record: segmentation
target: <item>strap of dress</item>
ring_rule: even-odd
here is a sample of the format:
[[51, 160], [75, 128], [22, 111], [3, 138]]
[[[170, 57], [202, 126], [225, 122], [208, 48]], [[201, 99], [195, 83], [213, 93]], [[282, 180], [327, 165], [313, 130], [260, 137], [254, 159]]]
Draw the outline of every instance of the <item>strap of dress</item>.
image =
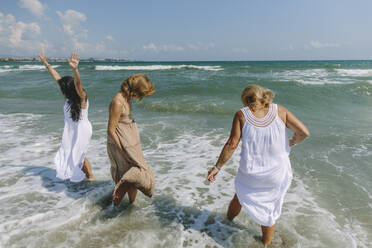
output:
[[277, 115], [277, 105], [275, 104], [270, 104], [269, 110], [268, 111], [266, 115], [262, 118], [258, 118], [253, 115], [248, 106], [244, 108], [241, 109], [247, 122], [248, 122], [252, 125], [258, 127], [265, 127], [269, 125], [273, 122]]
[[247, 107], [243, 107], [245, 108], [241, 108], [240, 110], [243, 114], [245, 119], [245, 123], [246, 121], [247, 123], [248, 115], [246, 108], [249, 108]]

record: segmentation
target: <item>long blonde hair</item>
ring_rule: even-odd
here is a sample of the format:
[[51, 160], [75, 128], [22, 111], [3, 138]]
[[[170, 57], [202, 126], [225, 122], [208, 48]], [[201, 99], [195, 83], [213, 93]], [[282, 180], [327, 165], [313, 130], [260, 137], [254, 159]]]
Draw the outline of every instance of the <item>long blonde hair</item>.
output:
[[130, 76], [126, 79], [124, 81], [121, 86], [121, 90], [128, 96], [132, 96], [132, 94], [135, 94], [141, 98], [146, 97], [152, 95], [155, 91], [154, 87], [152, 83], [145, 74], [139, 73], [140, 74], [135, 74]]
[[242, 92], [241, 96], [241, 100], [244, 106], [248, 106], [252, 111], [256, 111], [258, 109], [263, 108], [267, 108], [272, 103], [275, 96], [275, 94], [269, 89], [267, 89], [257, 85], [248, 85]]

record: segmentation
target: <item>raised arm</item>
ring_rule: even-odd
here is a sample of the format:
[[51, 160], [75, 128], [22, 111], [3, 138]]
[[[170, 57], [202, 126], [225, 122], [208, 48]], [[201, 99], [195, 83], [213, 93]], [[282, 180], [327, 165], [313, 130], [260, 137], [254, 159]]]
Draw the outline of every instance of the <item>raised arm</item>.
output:
[[113, 99], [110, 105], [109, 110], [109, 114], [108, 131], [108, 135], [113, 138], [114, 141], [117, 146], [122, 150], [122, 147], [118, 137], [116, 133], [116, 129], [118, 125], [119, 119], [122, 112], [123, 108], [121, 103], [115, 99]]
[[61, 78], [61, 77], [55, 69], [51, 66], [50, 65], [47, 61], [44, 50], [42, 47], [41, 54], [39, 54], [39, 57], [42, 62], [43, 62], [47, 69], [50, 74], [57, 83], [58, 85], [58, 80], [62, 79]]
[[279, 112], [284, 119], [284, 122], [288, 128], [292, 130], [295, 133], [289, 141], [289, 145], [292, 146], [299, 143], [309, 136], [309, 132], [306, 126], [298, 119], [287, 109], [282, 106], [278, 105], [279, 107]]
[[68, 59], [68, 62], [73, 71], [74, 75], [74, 81], [75, 89], [82, 100], [83, 102], [86, 97], [86, 94], [82, 87], [79, 71], [78, 72], [79, 57], [76, 53], [72, 53], [71, 57], [72, 58]]
[[244, 123], [244, 119], [243, 115], [241, 111], [237, 111], [235, 115], [233, 121], [229, 139], [228, 139], [223, 148], [220, 154], [215, 166], [211, 169], [208, 172], [207, 180], [212, 182], [217, 178], [215, 178], [217, 174], [222, 167], [231, 157], [238, 146], [239, 143], [241, 138], [241, 131]]

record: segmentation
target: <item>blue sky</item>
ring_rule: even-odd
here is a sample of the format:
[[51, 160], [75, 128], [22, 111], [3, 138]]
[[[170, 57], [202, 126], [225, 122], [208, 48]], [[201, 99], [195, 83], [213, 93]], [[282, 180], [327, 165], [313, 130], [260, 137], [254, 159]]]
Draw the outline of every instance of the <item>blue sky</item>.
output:
[[0, 11], [0, 56], [36, 56], [43, 45], [49, 57], [65, 57], [75, 50], [83, 57], [104, 57], [143, 60], [289, 60], [334, 59], [372, 59], [372, 1], [367, 0], [339, 1], [331, 0], [233, 0], [229, 1], [211, 0], [171, 0], [146, 1], [142, 0], [132, 1], [107, 0], [103, 1], [93, 0], [78, 1], [66, 0], [1, 0]]

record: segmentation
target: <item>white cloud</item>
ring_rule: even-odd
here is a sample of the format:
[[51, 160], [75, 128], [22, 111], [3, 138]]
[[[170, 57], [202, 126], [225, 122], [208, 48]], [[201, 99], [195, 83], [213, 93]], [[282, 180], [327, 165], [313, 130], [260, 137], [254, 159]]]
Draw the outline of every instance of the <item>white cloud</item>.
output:
[[252, 53], [252, 51], [246, 48], [234, 48], [233, 51], [235, 53], [240, 53], [247, 54]]
[[205, 51], [214, 48], [215, 46], [213, 43], [205, 44], [199, 42], [197, 43], [191, 43], [183, 46], [181, 45], [170, 44], [160, 45], [156, 45], [153, 43], [149, 43], [149, 44], [142, 47], [144, 51], [149, 51], [157, 53], [162, 52], [179, 52], [188, 50], [199, 51]]
[[310, 41], [309, 46], [307, 45], [305, 45], [305, 49], [306, 48], [310, 47], [318, 49], [325, 48], [331, 48], [338, 47], [341, 45], [337, 43], [323, 43], [319, 41]]
[[214, 43], [204, 44], [200, 42], [196, 42], [198, 43], [192, 43], [187, 45], [188, 48], [195, 51], [204, 51], [209, 50], [215, 48], [215, 47]]
[[71, 9], [64, 12], [56, 11], [62, 22], [62, 29], [67, 37], [68, 38], [64, 41], [64, 45], [61, 49], [61, 52], [68, 54], [72, 52], [72, 51], [77, 52], [82, 56], [89, 57], [116, 56], [119, 54], [119, 51], [111, 48], [108, 48], [107, 43], [115, 40], [112, 35], [108, 35], [100, 41], [94, 42], [88, 42], [88, 30], [81, 25], [87, 20], [87, 16], [83, 13]]
[[38, 40], [40, 37], [41, 31], [40, 27], [37, 23], [33, 22], [29, 23], [25, 23], [21, 21], [16, 21], [16, 19], [13, 15], [9, 14], [5, 15], [0, 12], [0, 45], [3, 49], [2, 53], [8, 52], [9, 54], [9, 49], [15, 49], [19, 52], [25, 52], [25, 51], [30, 53], [40, 49], [42, 42]]
[[110, 41], [113, 41], [116, 40], [112, 37], [114, 36], [108, 35], [107, 34], [106, 39]]
[[288, 50], [293, 51], [296, 49], [294, 47], [291, 43], [288, 48]]
[[74, 10], [67, 10], [63, 15], [60, 11], [56, 11], [56, 12], [60, 18], [63, 24], [63, 29], [66, 34], [70, 36], [86, 36], [87, 30], [83, 29], [82, 28], [80, 23], [86, 21], [87, 19], [85, 14]]
[[152, 43], [151, 43], [147, 45], [142, 46], [144, 47], [142, 48], [147, 51], [159, 52], [158, 51], [158, 49], [156, 45]]
[[19, 6], [22, 8], [28, 9], [32, 14], [38, 17], [39, 17], [43, 16], [43, 12], [45, 8], [46, 7], [37, 0], [20, 0], [19, 2]]
[[83, 28], [81, 25], [81, 23], [86, 21], [87, 19], [86, 15], [83, 13], [73, 10], [67, 10], [64, 14], [60, 11], [56, 11], [56, 12], [60, 18], [63, 24], [62, 27], [64, 32], [69, 38], [70, 39], [65, 42], [65, 50], [80, 50], [84, 51], [85, 48], [87, 44], [81, 41], [82, 39], [86, 39], [87, 37], [88, 30]]
[[14, 47], [18, 47], [22, 44], [24, 40], [22, 38], [26, 36], [30, 40], [41, 32], [40, 29], [39, 25], [36, 23], [31, 23], [27, 24], [20, 21], [9, 27], [10, 29], [10, 34], [9, 38], [10, 44]]

